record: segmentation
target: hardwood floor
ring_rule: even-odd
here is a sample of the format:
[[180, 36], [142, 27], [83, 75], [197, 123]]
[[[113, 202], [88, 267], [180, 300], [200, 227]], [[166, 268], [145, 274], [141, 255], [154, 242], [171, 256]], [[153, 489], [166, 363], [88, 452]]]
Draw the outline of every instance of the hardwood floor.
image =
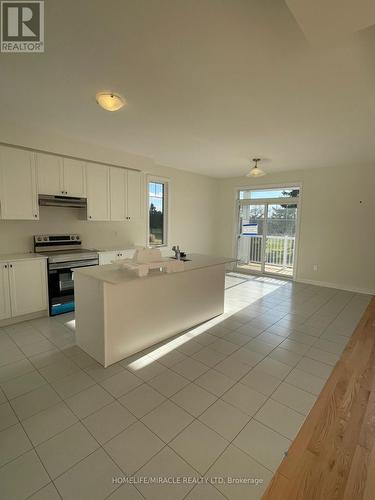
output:
[[262, 499], [271, 500], [375, 500], [375, 298], [373, 298], [347, 346], [300, 431], [290, 448], [288, 454], [279, 467]]

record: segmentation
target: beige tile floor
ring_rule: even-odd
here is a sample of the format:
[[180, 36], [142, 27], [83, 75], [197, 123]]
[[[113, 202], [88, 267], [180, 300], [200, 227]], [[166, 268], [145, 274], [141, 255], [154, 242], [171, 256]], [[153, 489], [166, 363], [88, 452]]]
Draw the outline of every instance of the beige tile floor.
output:
[[[74, 345], [74, 315], [40, 319], [0, 329], [0, 498], [8, 500], [25, 499], [67, 499], [78, 500], [161, 499], [166, 500], [259, 499], [311, 408], [369, 301], [369, 296], [275, 279], [230, 273], [227, 277], [225, 308], [224, 315], [105, 369]], [[125, 475], [130, 477], [127, 483], [121, 484]]]

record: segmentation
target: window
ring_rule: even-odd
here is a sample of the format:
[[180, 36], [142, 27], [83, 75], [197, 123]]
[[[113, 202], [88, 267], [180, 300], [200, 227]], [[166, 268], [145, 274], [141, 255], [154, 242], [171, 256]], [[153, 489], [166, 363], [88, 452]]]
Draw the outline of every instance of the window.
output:
[[167, 245], [167, 209], [168, 205], [167, 201], [168, 193], [168, 183], [165, 181], [157, 179], [150, 179], [148, 183], [148, 208], [149, 212], [148, 227], [148, 241], [149, 245], [158, 246], [162, 246]]
[[296, 187], [287, 187], [283, 188], [268, 189], [250, 190], [240, 190], [239, 195], [240, 200], [244, 199], [269, 199], [278, 198], [276, 199], [285, 198], [298, 198], [299, 194], [300, 188]]

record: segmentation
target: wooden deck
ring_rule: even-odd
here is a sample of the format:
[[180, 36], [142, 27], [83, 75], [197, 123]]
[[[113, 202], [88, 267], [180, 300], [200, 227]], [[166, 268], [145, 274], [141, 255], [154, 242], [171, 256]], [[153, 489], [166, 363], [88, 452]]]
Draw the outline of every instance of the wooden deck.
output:
[[373, 298], [340, 359], [296, 438], [292, 444], [287, 456], [280, 465], [268, 489], [263, 496], [262, 500], [375, 500], [375, 298]]

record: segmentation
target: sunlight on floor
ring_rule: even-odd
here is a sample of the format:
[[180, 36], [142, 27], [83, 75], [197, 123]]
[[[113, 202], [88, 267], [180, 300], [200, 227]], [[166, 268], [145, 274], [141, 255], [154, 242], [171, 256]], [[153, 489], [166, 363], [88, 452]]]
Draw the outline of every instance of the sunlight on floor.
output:
[[[224, 314], [223, 314], [190, 329], [183, 333], [176, 336], [171, 340], [167, 340], [153, 349], [147, 351], [147, 353], [139, 353], [138, 358], [130, 362], [126, 367], [134, 371], [138, 371], [167, 355], [179, 347], [198, 337], [214, 327], [218, 326], [233, 315], [251, 306], [279, 288], [286, 285], [290, 282], [276, 278], [252, 275], [245, 275], [234, 272], [226, 274], [225, 287], [225, 295]], [[56, 317], [56, 320], [63, 324], [72, 331], [75, 331], [75, 321], [73, 312]]]
[[[224, 312], [225, 313], [191, 329], [158, 347], [137, 359], [129, 363], [128, 368], [135, 371], [142, 369], [173, 351], [184, 344], [196, 338], [226, 320], [236, 313], [250, 306], [255, 302], [263, 298], [277, 289], [281, 286], [283, 286], [288, 282], [268, 277], [258, 277], [244, 276], [240, 274], [231, 273], [226, 276], [226, 286]], [[238, 303], [233, 305], [230, 300], [231, 290], [240, 285], [242, 285], [247, 282], [251, 282], [255, 288], [261, 283], [261, 288], [255, 292], [253, 297], [244, 293], [244, 303], [237, 300], [233, 301]], [[233, 293], [238, 294], [237, 290]]]

